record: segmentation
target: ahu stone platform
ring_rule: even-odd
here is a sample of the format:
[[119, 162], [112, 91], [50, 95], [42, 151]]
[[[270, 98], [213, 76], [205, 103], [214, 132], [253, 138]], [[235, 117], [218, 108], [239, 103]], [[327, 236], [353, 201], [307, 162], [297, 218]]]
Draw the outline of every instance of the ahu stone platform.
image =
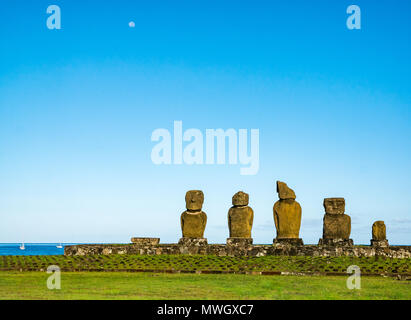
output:
[[390, 246], [386, 247], [374, 246], [349, 246], [327, 245], [307, 245], [284, 243], [275, 243], [271, 245], [259, 244], [252, 244], [252, 239], [245, 239], [248, 241], [233, 241], [233, 238], [229, 238], [228, 244], [208, 244], [205, 238], [199, 239], [199, 241], [181, 241], [175, 244], [160, 244], [158, 238], [133, 238], [134, 243], [128, 244], [88, 244], [65, 246], [64, 250], [64, 254], [68, 256], [83, 255], [137, 254], [140, 255], [166, 255], [191, 254], [225, 256], [247, 256], [254, 257], [275, 255], [279, 256], [283, 255], [294, 256], [340, 256], [369, 257], [376, 256], [390, 258], [411, 258], [411, 246]]

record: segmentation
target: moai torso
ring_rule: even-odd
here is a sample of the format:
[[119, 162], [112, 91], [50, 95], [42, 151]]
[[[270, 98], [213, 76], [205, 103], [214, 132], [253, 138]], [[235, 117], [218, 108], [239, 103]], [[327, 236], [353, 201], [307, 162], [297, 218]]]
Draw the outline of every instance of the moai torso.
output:
[[182, 233], [183, 237], [188, 238], [203, 238], [204, 234], [205, 226], [206, 226], [207, 218], [206, 214], [202, 211], [195, 213], [186, 211], [182, 213], [181, 218]]
[[284, 182], [277, 181], [277, 191], [280, 199], [274, 205], [273, 209], [273, 213], [275, 225], [277, 232], [277, 239], [290, 239], [299, 238], [299, 232], [301, 224], [302, 210], [300, 205], [295, 199], [296, 197], [294, 191], [288, 187]]
[[233, 196], [232, 201], [233, 207], [230, 208], [228, 214], [228, 222], [230, 238], [251, 238], [251, 232], [253, 221], [254, 214], [252, 208], [248, 206], [248, 202], [249, 196], [245, 193], [240, 191]]
[[186, 208], [188, 209], [181, 214], [181, 226], [183, 238], [203, 238], [206, 225], [207, 219], [206, 213], [201, 210], [204, 199], [203, 191], [198, 190], [191, 190], [186, 193]]
[[277, 238], [299, 238], [299, 232], [301, 223], [302, 211], [300, 204], [296, 201], [291, 199], [284, 199], [276, 202], [273, 208], [275, 225], [277, 230]]
[[375, 240], [379, 241], [386, 240], [386, 227], [384, 221], [377, 221], [373, 223], [372, 228], [372, 239]]

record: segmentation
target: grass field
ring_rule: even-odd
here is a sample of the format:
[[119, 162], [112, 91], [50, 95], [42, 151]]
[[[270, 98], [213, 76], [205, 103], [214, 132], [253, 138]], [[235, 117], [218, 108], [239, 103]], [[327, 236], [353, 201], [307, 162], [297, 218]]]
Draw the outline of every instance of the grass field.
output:
[[371, 274], [375, 275], [386, 274], [390, 275], [405, 274], [411, 274], [411, 259], [391, 259], [379, 257], [321, 257], [297, 256], [236, 257], [203, 255], [101, 255], [79, 256], [60, 256], [0, 256], [0, 271], [45, 271], [49, 265], [58, 265], [62, 271], [164, 271], [173, 272], [177, 271], [186, 272], [209, 272], [222, 273], [226, 272], [245, 273], [261, 272], [268, 273], [292, 272], [299, 273], [346, 274], [347, 268], [351, 265], [360, 266], [362, 274]]
[[61, 272], [61, 290], [48, 290], [46, 284], [47, 279], [50, 275], [45, 272], [29, 272], [1, 271], [0, 276], [0, 299], [400, 299], [411, 300], [411, 281], [398, 281], [393, 278], [375, 277], [361, 277], [361, 290], [348, 290], [346, 284], [347, 276], [271, 276], [224, 274], [166, 274], [111, 272]]
[[[406, 299], [411, 300], [411, 281], [398, 281], [393, 277], [377, 276], [382, 274], [394, 276], [411, 274], [411, 259], [387, 259], [380, 257], [319, 257], [297, 256], [235, 257], [224, 257], [197, 255], [92, 255], [88, 256], [0, 256], [0, 299]], [[347, 277], [346, 269], [351, 265], [356, 265], [360, 267], [362, 275], [371, 274], [375, 276], [361, 276], [361, 290], [349, 290], [346, 285]], [[45, 272], [49, 265], [58, 265], [61, 270], [61, 290], [48, 290], [45, 281], [50, 275]], [[284, 273], [321, 274], [312, 276], [280, 275], [271, 274]]]

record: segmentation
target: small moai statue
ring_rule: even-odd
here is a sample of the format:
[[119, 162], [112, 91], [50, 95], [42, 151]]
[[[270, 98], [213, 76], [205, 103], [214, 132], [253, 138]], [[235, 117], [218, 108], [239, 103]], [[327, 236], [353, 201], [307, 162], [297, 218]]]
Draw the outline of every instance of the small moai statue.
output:
[[227, 240], [227, 245], [234, 245], [238, 246], [243, 245], [252, 245], [251, 231], [253, 223], [254, 214], [252, 208], [248, 206], [249, 202], [249, 195], [242, 191], [238, 191], [232, 198], [232, 202], [233, 206], [229, 209], [228, 213], [228, 217], [229, 237]]
[[319, 240], [319, 245], [342, 246], [352, 246], [354, 241], [350, 238], [351, 228], [351, 217], [345, 214], [345, 198], [325, 198], [323, 203], [325, 211], [326, 212], [323, 219], [323, 238]]
[[200, 190], [191, 190], [186, 193], [185, 199], [187, 210], [182, 213], [180, 218], [182, 233], [182, 237], [179, 242], [179, 244], [189, 245], [192, 244], [198, 245], [201, 244], [207, 244], [207, 240], [203, 237], [207, 221], [207, 217], [206, 213], [202, 211], [202, 207], [204, 200], [204, 193]]
[[295, 200], [296, 196], [293, 190], [287, 186], [287, 184], [277, 180], [277, 192], [280, 199], [274, 204], [273, 211], [274, 220], [277, 233], [274, 243], [285, 243], [297, 245], [303, 245], [303, 241], [299, 237], [299, 233], [301, 224], [302, 210], [300, 204]]
[[380, 247], [384, 248], [385, 247], [389, 247], [389, 244], [387, 239], [386, 238], [386, 227], [384, 221], [377, 221], [373, 223], [372, 228], [372, 233], [371, 246], [376, 247]]

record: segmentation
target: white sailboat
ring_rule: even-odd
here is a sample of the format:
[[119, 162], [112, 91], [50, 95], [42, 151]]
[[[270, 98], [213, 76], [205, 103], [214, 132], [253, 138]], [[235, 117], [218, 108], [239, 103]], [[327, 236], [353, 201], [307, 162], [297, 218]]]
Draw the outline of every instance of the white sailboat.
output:
[[25, 250], [25, 246], [24, 243], [22, 243], [19, 248], [21, 249], [19, 250]]
[[58, 248], [60, 249], [63, 248], [62, 244], [60, 242], [60, 244], [55, 247]]

